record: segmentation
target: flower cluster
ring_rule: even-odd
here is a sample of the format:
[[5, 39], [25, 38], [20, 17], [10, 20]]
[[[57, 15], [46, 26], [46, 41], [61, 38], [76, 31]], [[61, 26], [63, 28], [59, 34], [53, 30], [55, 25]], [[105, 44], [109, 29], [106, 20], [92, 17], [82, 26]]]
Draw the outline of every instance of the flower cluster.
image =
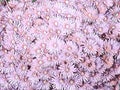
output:
[[119, 90], [120, 86], [120, 24], [120, 0], [6, 0], [2, 0], [0, 3], [0, 90]]

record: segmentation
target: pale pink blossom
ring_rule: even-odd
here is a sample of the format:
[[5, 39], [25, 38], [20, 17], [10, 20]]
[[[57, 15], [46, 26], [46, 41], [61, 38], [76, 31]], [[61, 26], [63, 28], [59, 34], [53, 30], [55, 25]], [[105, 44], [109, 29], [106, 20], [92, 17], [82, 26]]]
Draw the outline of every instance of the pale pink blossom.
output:
[[120, 28], [119, 19], [120, 15], [119, 10], [120, 3], [119, 0], [2, 0], [0, 3], [0, 90], [97, 90], [118, 90], [119, 86], [118, 86], [120, 78], [120, 48], [119, 41]]

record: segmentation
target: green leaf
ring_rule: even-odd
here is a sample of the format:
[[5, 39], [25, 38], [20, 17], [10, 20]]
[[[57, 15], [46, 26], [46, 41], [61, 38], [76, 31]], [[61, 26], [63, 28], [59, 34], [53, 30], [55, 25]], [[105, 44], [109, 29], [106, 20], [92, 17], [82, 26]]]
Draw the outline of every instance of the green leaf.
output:
[[32, 0], [32, 2], [38, 1], [36, 0]]
[[1, 3], [3, 1], [1, 0], [0, 0]]
[[8, 2], [11, 0], [6, 0]]
[[0, 2], [5, 2], [3, 1], [9, 2], [11, 0], [0, 0]]

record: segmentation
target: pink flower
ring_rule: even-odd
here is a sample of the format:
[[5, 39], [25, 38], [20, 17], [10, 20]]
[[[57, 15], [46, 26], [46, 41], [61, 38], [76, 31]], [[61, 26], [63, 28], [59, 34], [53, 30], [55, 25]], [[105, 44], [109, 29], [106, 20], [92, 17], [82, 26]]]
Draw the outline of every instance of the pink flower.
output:
[[85, 44], [84, 42], [84, 51], [87, 53], [91, 54], [95, 54], [97, 51], [98, 45], [97, 47], [96, 41], [95, 41], [91, 39], [87, 41], [87, 39]]
[[76, 68], [75, 70], [73, 63], [67, 62], [65, 63], [67, 64], [61, 64], [59, 68], [59, 70], [61, 74], [62, 76], [63, 74], [63, 78], [64, 77], [67, 78], [65, 77], [70, 77], [74, 75], [74, 72], [76, 72]]
[[66, 51], [71, 53], [74, 52], [78, 51], [77, 45], [73, 42], [71, 41], [67, 41], [65, 45], [64, 46], [64, 52], [66, 52]]
[[119, 51], [120, 48], [119, 41], [120, 26], [119, 21], [119, 4], [118, 0], [102, 0], [40, 0], [16, 0], [18, 1], [10, 0], [4, 0], [0, 2], [0, 90], [11, 90], [15, 89], [22, 90], [47, 90], [51, 89], [56, 90], [96, 90], [94, 89], [103, 90], [114, 90], [113, 86], [117, 88], [119, 87], [114, 85], [116, 85], [119, 79], [120, 70], [119, 59], [120, 58]]
[[102, 75], [101, 74], [94, 71], [92, 73], [91, 71], [90, 80], [91, 81], [93, 85], [98, 82], [102, 80], [101, 79]]
[[14, 88], [17, 88], [19, 86], [20, 78], [17, 73], [13, 73], [12, 71], [12, 74], [8, 74], [6, 77], [8, 78], [8, 80], [13, 87], [14, 85]]
[[90, 57], [92, 58], [86, 58], [86, 62], [84, 63], [83, 64], [83, 68], [87, 68], [85, 69], [90, 72], [95, 70], [96, 68], [95, 61], [95, 57]]
[[73, 34], [73, 37], [71, 37], [73, 41], [77, 43], [78, 45], [82, 45], [83, 43], [83, 41], [84, 43], [86, 39], [85, 35], [80, 32], [77, 32]]
[[79, 70], [76, 76], [80, 82], [87, 82], [89, 79], [89, 72], [88, 72], [84, 70], [83, 69], [82, 67], [81, 70]]
[[65, 83], [65, 79], [58, 75], [55, 75], [52, 80], [51, 82], [53, 83], [56, 89], [64, 89], [66, 85]]
[[0, 88], [1, 90], [8, 89], [9, 89], [9, 85], [6, 79], [5, 80], [5, 75], [4, 77], [1, 73], [0, 76]]
[[66, 84], [65, 89], [68, 90], [77, 90], [79, 88], [76, 86], [77, 82], [77, 78], [75, 77], [71, 77], [67, 79], [66, 80]]
[[62, 40], [57, 37], [52, 37], [48, 42], [47, 49], [48, 49], [50, 53], [57, 53], [61, 52], [62, 48], [63, 50], [64, 42]]

